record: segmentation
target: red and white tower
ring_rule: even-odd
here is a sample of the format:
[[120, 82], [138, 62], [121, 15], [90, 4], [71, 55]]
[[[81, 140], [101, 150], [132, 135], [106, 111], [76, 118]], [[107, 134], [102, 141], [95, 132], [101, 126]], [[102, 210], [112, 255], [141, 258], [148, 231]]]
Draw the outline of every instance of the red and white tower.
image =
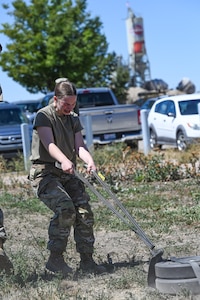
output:
[[147, 81], [151, 80], [150, 71], [150, 67], [145, 45], [144, 30], [143, 19], [140, 17], [136, 17], [133, 12], [128, 3], [127, 2], [128, 16], [126, 20], [126, 26], [128, 46], [129, 60], [129, 66], [131, 70], [131, 85], [134, 86], [141, 86]]

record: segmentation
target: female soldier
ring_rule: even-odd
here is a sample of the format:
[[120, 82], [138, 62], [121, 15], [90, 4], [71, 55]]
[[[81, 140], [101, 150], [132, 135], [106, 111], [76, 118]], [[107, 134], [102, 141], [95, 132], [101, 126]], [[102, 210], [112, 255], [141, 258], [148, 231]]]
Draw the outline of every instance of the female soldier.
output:
[[37, 190], [37, 196], [55, 213], [50, 222], [48, 233], [49, 239], [47, 247], [50, 253], [46, 268], [53, 272], [60, 272], [65, 275], [73, 271], [64, 261], [63, 254], [66, 248], [71, 227], [74, 226], [74, 237], [76, 244], [76, 248], [80, 255], [80, 268], [84, 271], [99, 273], [105, 272], [105, 268], [96, 264], [93, 259], [92, 255], [94, 248], [94, 241], [93, 226], [94, 222], [93, 215], [89, 202], [89, 197], [85, 190], [83, 183], [73, 174], [76, 167], [76, 155], [87, 164], [87, 173], [97, 169], [92, 157], [85, 146], [81, 131], [82, 129], [78, 116], [72, 112], [76, 104], [76, 89], [74, 85], [65, 78], [56, 81], [53, 103], [39, 110], [35, 118], [32, 143], [32, 150], [31, 157], [32, 165], [29, 178], [32, 182], [32, 186]]

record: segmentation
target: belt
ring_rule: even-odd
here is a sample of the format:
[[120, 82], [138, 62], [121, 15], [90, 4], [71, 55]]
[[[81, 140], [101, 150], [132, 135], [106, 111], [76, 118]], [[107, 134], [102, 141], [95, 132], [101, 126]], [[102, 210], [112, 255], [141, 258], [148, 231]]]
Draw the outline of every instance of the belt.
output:
[[39, 164], [44, 165], [50, 165], [55, 166], [55, 163], [57, 162], [48, 162], [37, 160], [33, 161], [32, 162], [33, 166], [34, 164], [38, 164], [41, 165]]
[[50, 173], [64, 179], [73, 177], [75, 175], [71, 174], [68, 174], [63, 171], [61, 167], [61, 164], [58, 162], [47, 162], [39, 161], [35, 161], [31, 163], [34, 165], [43, 165], [45, 170], [46, 169], [47, 169], [49, 173]]

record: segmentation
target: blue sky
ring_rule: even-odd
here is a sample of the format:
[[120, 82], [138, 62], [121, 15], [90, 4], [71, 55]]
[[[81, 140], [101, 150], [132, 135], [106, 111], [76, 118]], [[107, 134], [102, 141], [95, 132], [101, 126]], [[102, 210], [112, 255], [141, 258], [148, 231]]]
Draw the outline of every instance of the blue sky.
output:
[[[157, 78], [162, 79], [168, 84], [169, 88], [175, 88], [183, 77], [188, 77], [196, 85], [196, 91], [200, 91], [200, 41], [199, 37], [200, 19], [199, 15], [200, 9], [200, 0], [165, 0], [161, 1], [155, 0], [151, 1], [147, 0], [128, 1], [128, 2], [135, 15], [143, 18], [144, 26], [144, 31], [146, 48], [150, 64], [151, 78], [153, 79]], [[127, 1], [121, 0], [88, 0], [88, 10], [92, 16], [99, 16], [103, 24], [102, 32], [106, 35], [107, 41], [109, 45], [109, 51], [115, 51], [118, 55], [122, 55], [123, 59], [128, 61], [128, 49], [125, 22], [128, 14], [126, 5]], [[3, 89], [4, 99], [10, 101], [22, 99], [36, 99], [42, 96], [42, 94], [30, 94], [22, 87], [7, 76], [7, 74], [0, 69], [0, 82]], [[4, 14], [1, 8], [1, 22], [10, 22], [10, 18]], [[5, 47], [7, 42], [7, 38], [1, 34], [0, 39], [1, 44]], [[62, 74], [66, 76], [70, 78], [69, 74]]]

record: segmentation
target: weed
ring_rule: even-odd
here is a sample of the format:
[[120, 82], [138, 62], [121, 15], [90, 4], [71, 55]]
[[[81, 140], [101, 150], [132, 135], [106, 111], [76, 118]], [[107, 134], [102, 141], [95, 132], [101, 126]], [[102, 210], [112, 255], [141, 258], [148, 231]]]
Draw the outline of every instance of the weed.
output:
[[1, 172], [7, 173], [5, 172], [11, 172], [15, 171], [16, 172], [20, 172], [24, 171], [24, 159], [22, 154], [20, 152], [17, 157], [10, 159], [6, 159], [1, 156], [0, 157], [0, 168]]
[[144, 166], [140, 169], [138, 168], [133, 175], [134, 180], [137, 182], [145, 181], [146, 182], [163, 181], [176, 180], [181, 179], [181, 175], [178, 166], [173, 164], [169, 162], [163, 161], [163, 157], [158, 155], [149, 158], [145, 158], [143, 162]]
[[50, 211], [49, 210], [45, 205], [44, 207], [43, 203], [36, 198], [25, 198], [23, 194], [19, 193], [14, 195], [7, 192], [9, 191], [6, 191], [6, 192], [0, 195], [0, 205], [5, 208], [16, 208], [21, 209], [25, 212], [33, 213], [34, 212], [39, 212], [42, 214], [48, 213]]

